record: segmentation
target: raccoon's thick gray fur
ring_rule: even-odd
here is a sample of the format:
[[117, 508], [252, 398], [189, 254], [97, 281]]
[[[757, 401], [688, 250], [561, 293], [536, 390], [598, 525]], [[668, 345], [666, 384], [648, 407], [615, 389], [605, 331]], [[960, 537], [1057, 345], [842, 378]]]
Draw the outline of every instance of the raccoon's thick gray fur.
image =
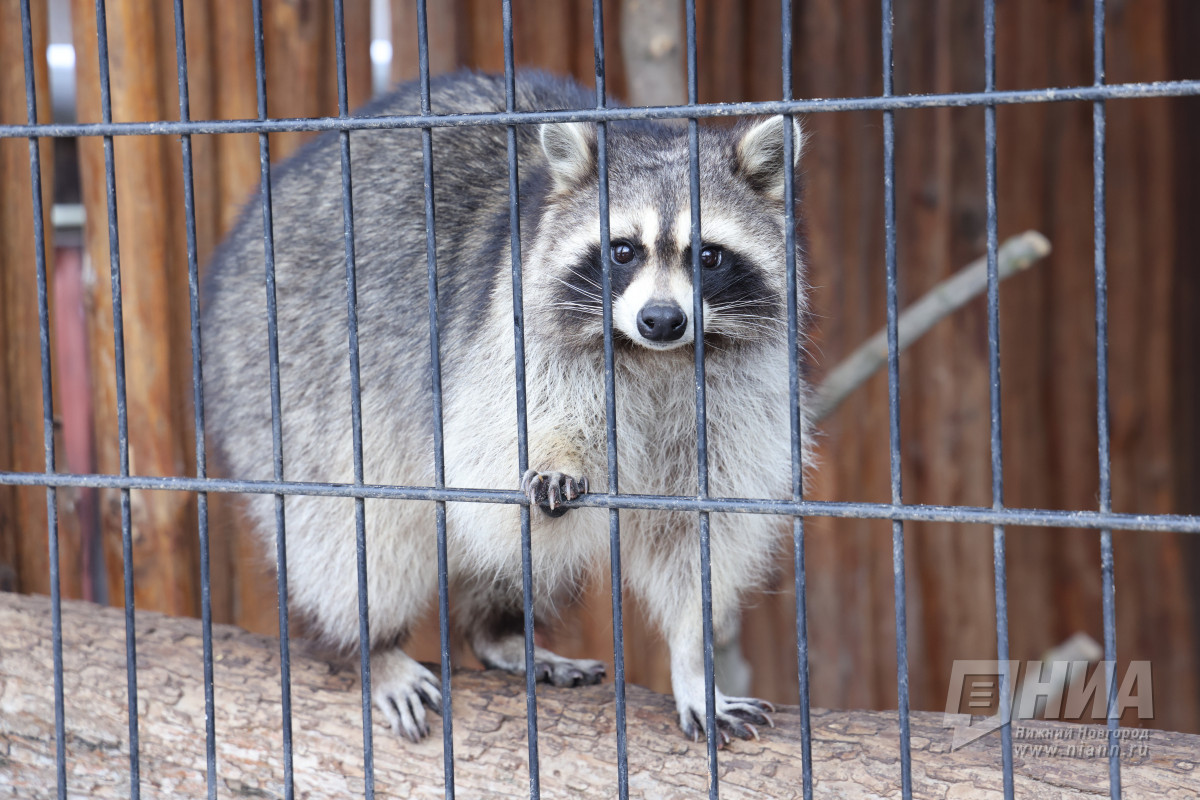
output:
[[[447, 483], [453, 487], [523, 490], [548, 513], [534, 513], [532, 531], [534, 606], [546, 620], [608, 554], [608, 511], [593, 507], [562, 512], [559, 502], [607, 485], [600, 273], [602, 256], [612, 259], [620, 484], [625, 492], [696, 496], [697, 485], [687, 129], [647, 122], [624, 122], [607, 126], [612, 251], [600, 253], [596, 128], [586, 123], [518, 127], [530, 475], [518, 475], [506, 129], [493, 126], [440, 127], [432, 132]], [[710, 487], [712, 496], [790, 498], [791, 479], [783, 189], [783, 118], [776, 117], [725, 130], [701, 129], [700, 146]], [[366, 483], [432, 485], [433, 448], [421, 132], [379, 130], [351, 134]], [[285, 476], [289, 480], [351, 483], [353, 476], [340, 153], [336, 133], [318, 138], [272, 173]], [[255, 199], [216, 253], [206, 274], [204, 324], [207, 423], [226, 473], [245, 480], [273, 477], [261, 209]], [[435, 508], [428, 502], [368, 499], [366, 512], [373, 697], [392, 728], [415, 740], [427, 734], [426, 708], [440, 710], [440, 681], [401, 650], [408, 631], [437, 595]], [[621, 511], [623, 577], [670, 644], [673, 689], [684, 733], [701, 736], [705, 717], [698, 528], [696, 513]], [[452, 502], [446, 508], [453, 621], [484, 664], [524, 671], [519, 506]], [[352, 650], [359, 638], [354, 505], [348, 498], [288, 497], [285, 501], [290, 602], [335, 646]], [[711, 535], [714, 624], [718, 646], [736, 635], [740, 596], [766, 575], [785, 520], [753, 514], [712, 514]], [[502, 111], [505, 103], [502, 78], [462, 72], [433, 81], [435, 113]], [[591, 91], [548, 76], [523, 73], [517, 80], [518, 109], [585, 108], [593, 104]], [[748, 736], [768, 719], [769, 703], [718, 694], [716, 712], [721, 737]], [[571, 660], [537, 649], [538, 678], [560, 685], [597, 682], [605, 674], [603, 662]], [[275, 536], [274, 497], [257, 494], [247, 504], [256, 531], [272, 554]], [[410, 83], [363, 110], [364, 114], [415, 114], [419, 109], [417, 89]]]

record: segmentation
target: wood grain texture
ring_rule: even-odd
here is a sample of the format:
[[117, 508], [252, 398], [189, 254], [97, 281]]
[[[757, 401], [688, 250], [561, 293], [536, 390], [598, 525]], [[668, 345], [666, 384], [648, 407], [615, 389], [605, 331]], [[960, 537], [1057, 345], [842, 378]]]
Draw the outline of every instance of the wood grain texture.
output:
[[[205, 792], [204, 718], [199, 622], [138, 612], [140, 787], [145, 797], [203, 797]], [[121, 614], [115, 609], [68, 602], [63, 608], [68, 792], [98, 799], [128, 795], [128, 747]], [[219, 625], [214, 631], [218, 792], [238, 796], [278, 797], [282, 789], [279, 726], [278, 648], [275, 640]], [[0, 625], [8, 634], [0, 656], [0, 793], [29, 800], [54, 796], [54, 722], [50, 674], [49, 605], [47, 598], [0, 594]], [[295, 779], [298, 796], [321, 798], [355, 795], [362, 789], [361, 700], [357, 670], [332, 666], [295, 649], [292, 662]], [[459, 671], [453, 676], [455, 780], [459, 797], [527, 797], [524, 680], [495, 672]], [[614, 712], [611, 686], [574, 689], [539, 688], [539, 748], [543, 797], [611, 797], [616, 779]], [[813, 789], [824, 798], [899, 797], [898, 738], [895, 713], [813, 711]], [[629, 796], [667, 800], [698, 796], [707, 788], [706, 746], [684, 739], [676, 727], [671, 699], [636, 686], [628, 686]], [[918, 713], [913, 716], [914, 797], [993, 798], [1002, 786], [998, 740], [993, 734], [955, 751], [941, 714]], [[719, 779], [723, 798], [800, 797], [799, 722], [793, 708], [781, 708], [759, 741], [736, 741], [719, 754]], [[1200, 737], [1145, 730], [1122, 762], [1122, 784], [1129, 797], [1193, 797]], [[375, 775], [378, 797], [441, 797], [444, 765], [437, 717], [429, 740], [415, 746], [375, 727]], [[1106, 783], [1107, 760], [1091, 756], [1049, 755], [1030, 749], [1014, 759], [1015, 788], [1020, 796], [1091, 798]], [[1021, 730], [1038, 742], [1095, 743], [1097, 728], [1033, 722]]]

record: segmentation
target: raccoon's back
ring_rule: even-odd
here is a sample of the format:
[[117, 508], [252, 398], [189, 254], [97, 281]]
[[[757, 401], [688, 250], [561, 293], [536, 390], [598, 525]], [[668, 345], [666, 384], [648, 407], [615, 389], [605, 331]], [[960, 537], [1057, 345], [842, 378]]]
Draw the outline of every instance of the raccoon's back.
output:
[[[350, 139], [358, 323], [368, 481], [418, 480], [419, 475], [394, 475], [396, 460], [426, 463], [431, 432], [426, 227], [421, 131], [395, 129], [352, 131]], [[272, 209], [285, 472], [288, 479], [346, 481], [351, 479], [350, 378], [341, 159], [338, 133], [321, 134], [272, 171]], [[219, 463], [235, 478], [270, 479], [272, 446], [263, 213], [257, 192], [209, 263], [203, 289], [206, 416]], [[498, 274], [508, 275], [508, 210], [507, 135], [504, 127], [474, 125], [433, 129], [433, 169], [444, 385], [449, 392], [470, 378], [471, 336]], [[503, 111], [504, 93], [502, 78], [463, 72], [434, 80], [431, 107], [439, 114]], [[589, 93], [575, 85], [539, 74], [518, 77], [518, 108], [566, 108], [587, 106]], [[366, 116], [416, 114], [420, 107], [416, 84], [407, 84], [357, 112]], [[545, 169], [535, 126], [518, 126], [518, 150], [522, 178], [533, 178]]]

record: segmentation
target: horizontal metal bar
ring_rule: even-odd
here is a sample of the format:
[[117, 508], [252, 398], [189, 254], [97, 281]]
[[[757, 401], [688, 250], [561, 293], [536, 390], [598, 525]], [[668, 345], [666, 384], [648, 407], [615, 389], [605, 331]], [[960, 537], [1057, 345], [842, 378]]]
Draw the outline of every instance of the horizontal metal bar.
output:
[[[850, 518], [998, 525], [1200, 533], [1200, 515], [1136, 514], [1078, 510], [1011, 508], [996, 509], [970, 506], [915, 505], [860, 502], [796, 501], [744, 498], [706, 498], [629, 494], [613, 495], [593, 493], [563, 504], [567, 508], [591, 507], [695, 512], [699, 511], [789, 515], [808, 517]], [[43, 486], [265, 494], [513, 504], [528, 504], [528, 498], [519, 491], [398, 486], [369, 484], [363, 485], [290, 481], [255, 481], [206, 478], [33, 473], [1, 471], [0, 485]]]
[[1168, 81], [986, 92], [839, 98], [626, 108], [616, 107], [550, 111], [521, 111], [478, 114], [414, 115], [296, 118], [256, 120], [158, 121], [27, 125], [0, 125], [0, 138], [203, 134], [384, 129], [486, 125], [534, 124], [545, 122], [631, 120], [636, 119], [713, 118], [737, 116], [848, 111], [873, 111], [1104, 100], [1200, 95], [1200, 80]]

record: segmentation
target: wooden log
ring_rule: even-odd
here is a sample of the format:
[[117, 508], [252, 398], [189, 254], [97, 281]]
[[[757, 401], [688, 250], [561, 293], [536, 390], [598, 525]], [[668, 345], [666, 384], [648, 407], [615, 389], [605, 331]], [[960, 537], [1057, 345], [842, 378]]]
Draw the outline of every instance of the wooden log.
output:
[[[124, 651], [120, 610], [67, 601], [63, 609], [67, 792], [99, 799], [128, 795], [129, 763]], [[183, 798], [205, 796], [205, 719], [199, 622], [138, 612], [139, 759], [142, 796]], [[214, 629], [217, 786], [219, 795], [278, 797], [282, 790], [277, 642], [229, 626]], [[48, 598], [0, 594], [0, 628], [7, 632], [0, 656], [0, 791], [32, 800], [55, 796], [54, 716]], [[295, 782], [298, 797], [317, 798], [354, 796], [362, 789], [361, 698], [357, 668], [331, 666], [293, 646], [292, 679]], [[498, 672], [458, 671], [453, 675], [455, 782], [460, 797], [519, 798], [528, 794], [524, 680]], [[612, 797], [617, 773], [611, 684], [577, 689], [538, 688], [540, 776], [544, 797]], [[813, 786], [820, 797], [871, 798], [899, 796], [897, 716], [894, 712], [812, 711]], [[628, 687], [628, 742], [630, 797], [668, 800], [700, 796], [708, 786], [706, 747], [679, 734], [671, 698], [632, 685]], [[1091, 799], [1108, 781], [1101, 728], [1032, 721], [1019, 728], [1014, 773], [1017, 795]], [[1002, 788], [998, 735], [989, 735], [956, 750], [941, 714], [915, 713], [912, 720], [913, 789], [915, 797], [993, 798]], [[781, 708], [758, 741], [735, 741], [718, 755], [721, 793], [725, 798], [801, 797], [800, 724], [794, 708]], [[1123, 742], [1122, 782], [1128, 797], [1187, 796], [1194, 790], [1198, 736], [1143, 730]], [[416, 746], [375, 725], [375, 786], [380, 797], [438, 798], [444, 794], [441, 722], [434, 716], [430, 738]]]
[[[32, 198], [28, 139], [0, 139], [0, 184], [4, 198], [0, 205], [0, 470], [44, 472], [42, 391]], [[40, 488], [1, 487], [0, 492], [0, 581], [27, 591], [49, 591], [46, 493]], [[23, 125], [27, 120], [20, 1], [0, 0], [0, 122]], [[51, 121], [46, 62], [35, 55], [45, 52], [47, 36], [47, 9], [43, 3], [31, 7], [39, 122]], [[44, 139], [40, 141], [47, 280], [51, 279], [53, 251], [50, 211], [53, 189], [53, 142]], [[67, 589], [69, 594], [77, 592], [77, 582]]]

